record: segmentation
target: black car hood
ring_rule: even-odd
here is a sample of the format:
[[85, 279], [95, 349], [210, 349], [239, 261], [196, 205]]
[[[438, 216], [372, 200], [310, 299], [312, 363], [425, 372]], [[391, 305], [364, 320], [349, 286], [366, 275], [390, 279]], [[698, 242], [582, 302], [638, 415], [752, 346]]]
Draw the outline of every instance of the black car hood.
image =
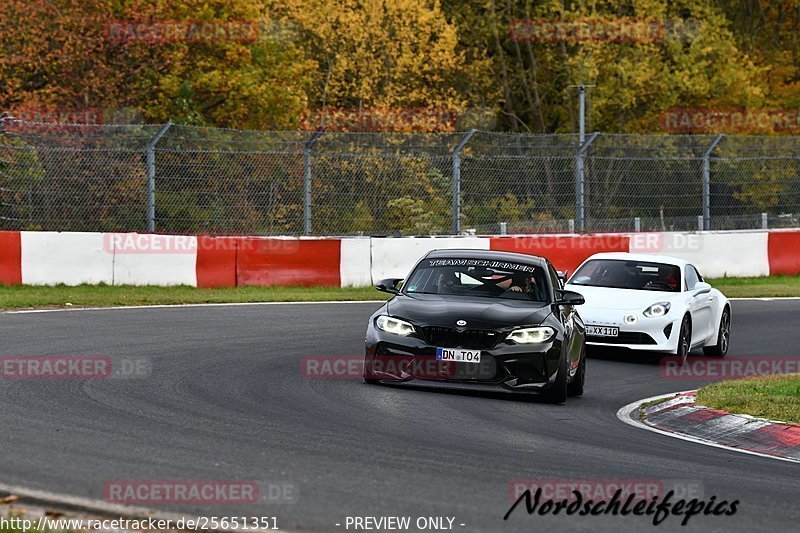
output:
[[541, 324], [551, 312], [550, 306], [544, 303], [518, 300], [506, 300], [475, 297], [430, 295], [416, 294], [412, 296], [401, 294], [387, 303], [388, 315], [404, 318], [416, 324], [455, 327], [458, 320], [466, 321], [465, 329], [499, 329], [511, 326]]

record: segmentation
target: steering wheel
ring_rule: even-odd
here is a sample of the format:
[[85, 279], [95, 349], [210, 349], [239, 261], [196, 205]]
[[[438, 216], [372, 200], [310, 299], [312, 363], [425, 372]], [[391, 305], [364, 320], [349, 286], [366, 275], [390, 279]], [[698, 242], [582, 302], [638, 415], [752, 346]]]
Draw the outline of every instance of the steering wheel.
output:
[[647, 282], [645, 286], [645, 288], [651, 287], [654, 288], [658, 287], [663, 288], [670, 291], [674, 288], [669, 284], [665, 282], [658, 280], [652, 280], [648, 282]]

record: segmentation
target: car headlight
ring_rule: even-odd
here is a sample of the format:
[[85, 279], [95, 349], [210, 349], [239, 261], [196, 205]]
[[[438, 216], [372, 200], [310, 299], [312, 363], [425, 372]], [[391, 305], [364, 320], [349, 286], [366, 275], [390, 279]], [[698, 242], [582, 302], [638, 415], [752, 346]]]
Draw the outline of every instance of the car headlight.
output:
[[648, 317], [660, 317], [666, 315], [669, 311], [671, 306], [669, 302], [660, 302], [651, 305], [645, 310], [643, 314]]
[[415, 332], [414, 326], [408, 322], [400, 319], [384, 315], [377, 317], [376, 326], [380, 329], [387, 332], [403, 336], [407, 336]]
[[508, 334], [507, 339], [520, 344], [542, 343], [547, 341], [555, 335], [555, 331], [552, 327], [535, 327], [518, 329], [513, 331]]

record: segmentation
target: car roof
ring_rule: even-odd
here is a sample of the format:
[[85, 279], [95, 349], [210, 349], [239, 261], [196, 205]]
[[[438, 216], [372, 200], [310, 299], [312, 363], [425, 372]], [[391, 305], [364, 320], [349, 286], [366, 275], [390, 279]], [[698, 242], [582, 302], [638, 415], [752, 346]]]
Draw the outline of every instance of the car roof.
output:
[[625, 260], [647, 262], [660, 263], [678, 266], [682, 268], [692, 263], [684, 259], [670, 256], [654, 254], [619, 252], [602, 252], [591, 256], [586, 260], [597, 259], [602, 259]]
[[431, 250], [424, 258], [454, 258], [477, 259], [495, 260], [504, 261], [511, 261], [544, 267], [546, 266], [546, 260], [542, 257], [526, 254], [482, 249], [455, 248], [451, 249], [439, 249]]

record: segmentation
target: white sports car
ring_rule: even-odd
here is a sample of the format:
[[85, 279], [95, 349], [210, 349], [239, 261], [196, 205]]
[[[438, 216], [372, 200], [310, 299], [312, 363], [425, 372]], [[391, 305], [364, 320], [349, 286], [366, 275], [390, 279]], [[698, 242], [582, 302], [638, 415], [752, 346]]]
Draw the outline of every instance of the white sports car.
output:
[[586, 303], [579, 310], [586, 327], [586, 345], [616, 347], [676, 354], [684, 361], [691, 350], [701, 347], [706, 355], [724, 357], [728, 351], [731, 327], [731, 311], [728, 299], [718, 290], [711, 287], [692, 264], [682, 259], [657, 255], [622, 253], [601, 253], [588, 257], [568, 280], [565, 288], [583, 295]]

